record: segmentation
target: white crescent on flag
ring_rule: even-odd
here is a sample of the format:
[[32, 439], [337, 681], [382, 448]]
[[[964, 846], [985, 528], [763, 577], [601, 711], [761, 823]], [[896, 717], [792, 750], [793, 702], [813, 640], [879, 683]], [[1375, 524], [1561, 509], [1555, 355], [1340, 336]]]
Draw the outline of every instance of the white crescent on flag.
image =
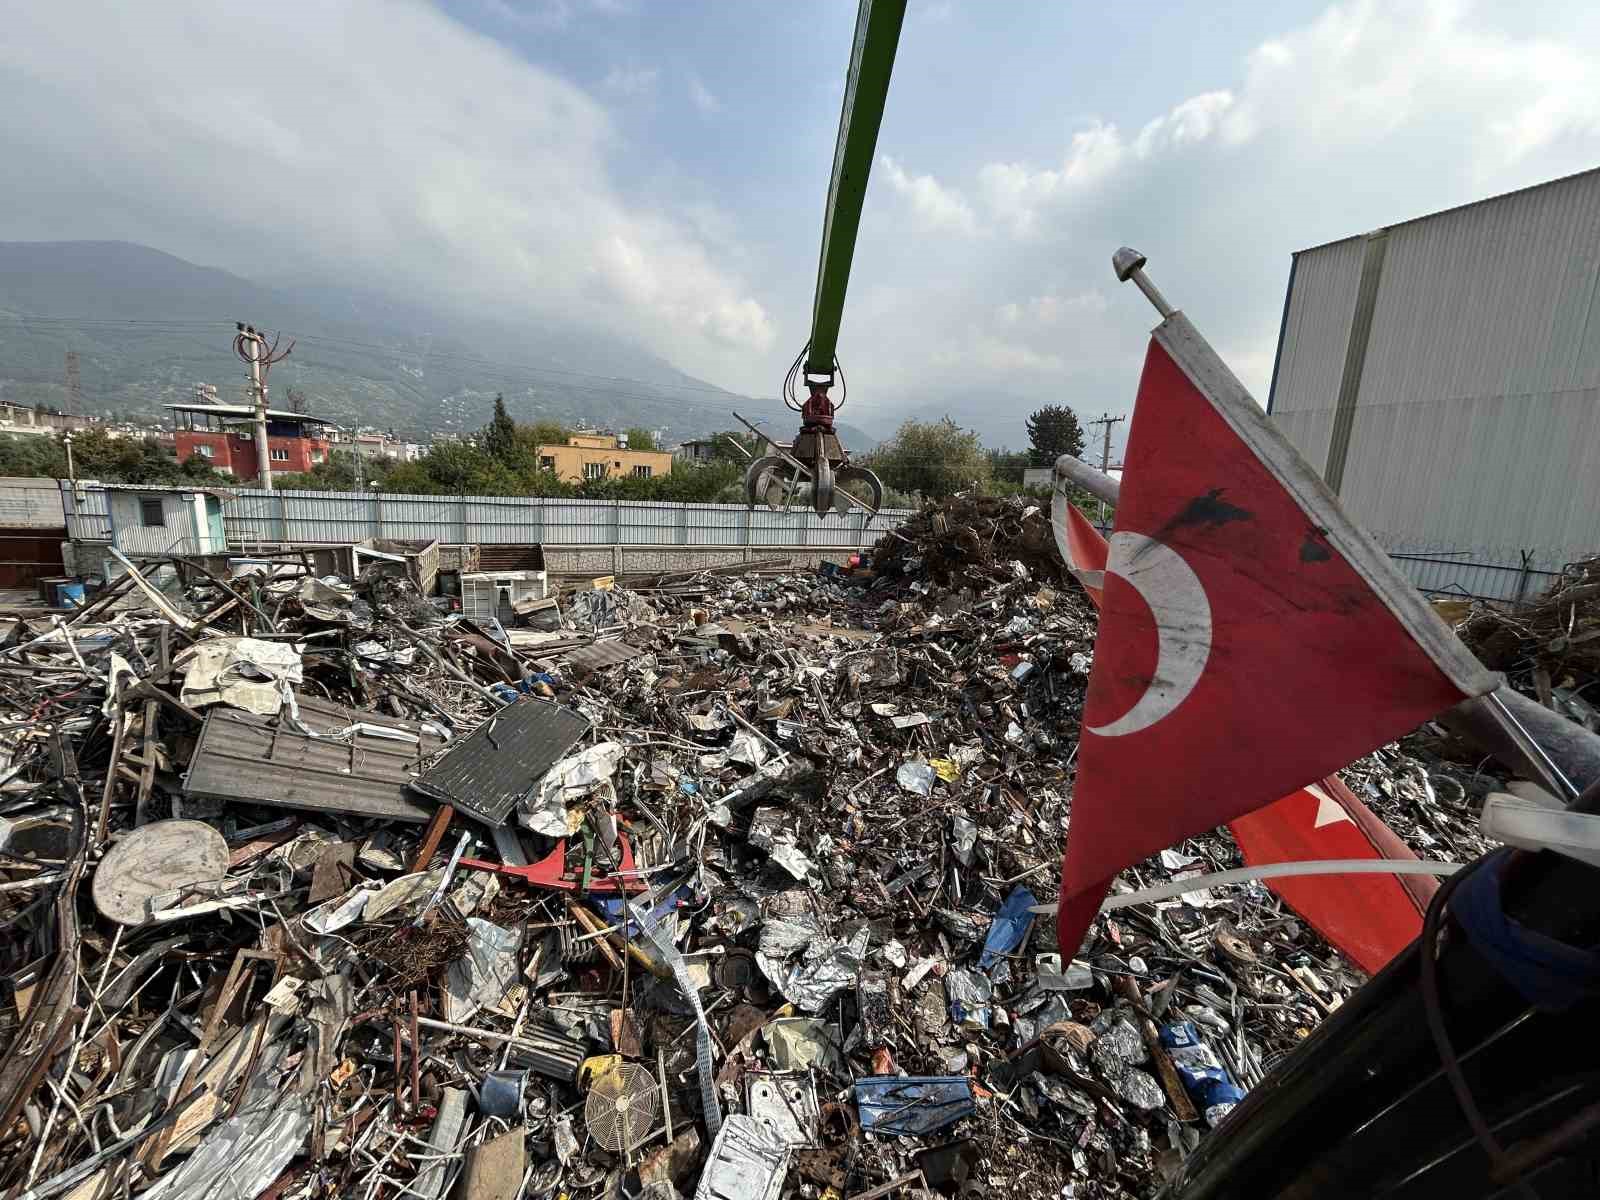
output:
[[1117, 531], [1111, 538], [1106, 573], [1127, 581], [1148, 605], [1157, 629], [1158, 657], [1149, 686], [1136, 703], [1117, 720], [1089, 729], [1102, 736], [1118, 736], [1138, 732], [1165, 718], [1188, 697], [1204, 672], [1211, 648], [1211, 609], [1202, 583], [1181, 555], [1157, 539], [1129, 531]]

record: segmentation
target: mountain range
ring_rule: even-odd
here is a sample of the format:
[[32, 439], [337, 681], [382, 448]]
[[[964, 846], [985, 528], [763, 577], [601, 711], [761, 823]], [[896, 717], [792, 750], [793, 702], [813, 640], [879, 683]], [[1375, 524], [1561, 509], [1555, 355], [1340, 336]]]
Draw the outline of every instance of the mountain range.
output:
[[[244, 403], [246, 370], [231, 348], [235, 321], [244, 321], [295, 345], [268, 375], [269, 403], [279, 408], [291, 387], [307, 396], [307, 411], [342, 425], [389, 429], [414, 441], [436, 432], [471, 432], [487, 423], [496, 393], [503, 393], [514, 419], [664, 431], [668, 443], [738, 426], [733, 409], [787, 439], [797, 419], [776, 400], [742, 396], [690, 376], [651, 352], [605, 330], [461, 318], [434, 311], [423, 300], [404, 300], [313, 284], [267, 286], [130, 242], [0, 242], [0, 402], [68, 409], [65, 354], [77, 352], [81, 412], [147, 422], [166, 418], [162, 405], [191, 400], [197, 383], [215, 384], [222, 402]], [[864, 431], [841, 423], [840, 435], [853, 452], [877, 442]]]

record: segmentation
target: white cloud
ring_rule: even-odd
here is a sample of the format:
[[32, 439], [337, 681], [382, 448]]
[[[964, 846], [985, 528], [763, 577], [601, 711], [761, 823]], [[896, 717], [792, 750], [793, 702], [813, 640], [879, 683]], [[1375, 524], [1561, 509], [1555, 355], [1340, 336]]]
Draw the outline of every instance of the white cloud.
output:
[[609, 90], [631, 98], [651, 94], [654, 90], [660, 73], [656, 68], [626, 67], [613, 65], [604, 78], [603, 86]]
[[930, 175], [911, 176], [893, 157], [885, 155], [880, 157], [880, 165], [894, 191], [908, 201], [918, 232], [950, 231], [971, 234], [978, 232], [975, 216], [967, 201], [958, 193], [941, 185]]
[[709, 89], [698, 75], [691, 74], [688, 81], [689, 96], [695, 107], [703, 114], [713, 114], [721, 111], [722, 105], [720, 101]]
[[[619, 193], [609, 163], [625, 150], [606, 111], [585, 92], [421, 3], [359, 0], [331, 9], [309, 0], [256, 7], [221, 2], [105, 9], [88, 37], [75, 5], [30, 5], [11, 11], [0, 47], [0, 104], [12, 118], [0, 126], [0, 154], [9, 166], [0, 237], [20, 239], [121, 238], [250, 275], [313, 274], [459, 308], [590, 324], [633, 336], [687, 370], [714, 375], [740, 371], [772, 345], [773, 327], [758, 297], [724, 264], [738, 253], [704, 240], [691, 220], [651, 193], [635, 206]], [[274, 70], [239, 70], [239, 29], [247, 27], [253, 42], [273, 47]], [[645, 86], [649, 71], [613, 79], [621, 90]]]
[[623, 0], [474, 0], [475, 6], [491, 18], [512, 26], [543, 31], [566, 29], [582, 9], [614, 16], [631, 11], [630, 5]]
[[1073, 134], [1066, 157], [1059, 168], [1032, 169], [1019, 163], [990, 163], [979, 170], [980, 188], [991, 208], [1017, 232], [1030, 232], [1035, 226], [1039, 209], [1057, 199], [1091, 188], [1115, 172], [1128, 155], [1128, 149], [1115, 125], [1094, 121], [1088, 127]]
[[[1126, 127], [1092, 116], [1068, 134], [1059, 157], [1050, 162], [992, 148], [962, 175], [923, 176], [897, 158], [890, 185], [907, 197], [914, 182], [930, 212], [948, 195], [966, 207], [950, 224], [1004, 235], [975, 240], [944, 238], [937, 262], [920, 263], [929, 243], [916, 220], [886, 232], [895, 249], [880, 253], [896, 274], [896, 296], [879, 298], [869, 362], [854, 362], [856, 380], [882, 378], [904, 412], [959, 404], [964, 396], [982, 397], [966, 410], [998, 439], [1016, 441], [1021, 414], [1050, 399], [1114, 414], [1132, 406], [1152, 311], [1132, 288], [1112, 283], [1109, 259], [1115, 246], [1132, 243], [1150, 254], [1152, 278], [1192, 317], [1259, 401], [1266, 401], [1292, 251], [1592, 167], [1600, 158], [1600, 18], [1578, 9], [1501, 22], [1499, 9], [1441, 0], [1401, 4], [1357, 0], [1331, 6], [1301, 26], [1273, 34], [1235, 62], [1217, 62], [1215, 77], [1192, 95], [1168, 97]], [[929, 286], [953, 278], [959, 289]]]
[[1073, 134], [1061, 165], [1037, 167], [1015, 162], [991, 162], [977, 172], [982, 194], [993, 213], [1017, 233], [1033, 233], [1052, 210], [1110, 186], [1127, 187], [1127, 176], [1172, 156], [1205, 148], [1213, 156], [1258, 140], [1273, 140], [1295, 157], [1372, 145], [1423, 124], [1438, 129], [1476, 166], [1487, 171], [1510, 165], [1568, 135], [1600, 135], [1600, 71], [1591, 55], [1559, 42], [1486, 33], [1468, 24], [1469, 8], [1452, 0], [1397, 5], [1360, 0], [1331, 7], [1304, 29], [1265, 41], [1248, 57], [1242, 88], [1209, 90], [1183, 100], [1145, 123], [1131, 140], [1116, 125], [1094, 120]]
[[1203, 93], [1180, 103], [1167, 113], [1148, 122], [1134, 141], [1133, 150], [1137, 158], [1147, 158], [1167, 148], [1205, 141], [1221, 130], [1232, 140], [1241, 140], [1246, 130], [1236, 123], [1230, 128], [1224, 126], [1225, 119], [1234, 106], [1234, 98], [1231, 92], [1223, 90]]
[[1108, 306], [1106, 296], [1096, 288], [1063, 297], [1056, 293], [1049, 293], [1003, 304], [996, 311], [996, 320], [1002, 325], [1016, 327], [1051, 328], [1068, 321], [1104, 314]]

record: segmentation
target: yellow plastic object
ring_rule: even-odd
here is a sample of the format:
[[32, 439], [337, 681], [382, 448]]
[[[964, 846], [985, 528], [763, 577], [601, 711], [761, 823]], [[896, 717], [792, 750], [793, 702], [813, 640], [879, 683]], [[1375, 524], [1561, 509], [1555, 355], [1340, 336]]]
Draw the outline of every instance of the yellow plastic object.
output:
[[578, 1083], [581, 1088], [591, 1089], [602, 1080], [619, 1074], [623, 1063], [623, 1055], [615, 1053], [588, 1057], [581, 1064], [578, 1074]]

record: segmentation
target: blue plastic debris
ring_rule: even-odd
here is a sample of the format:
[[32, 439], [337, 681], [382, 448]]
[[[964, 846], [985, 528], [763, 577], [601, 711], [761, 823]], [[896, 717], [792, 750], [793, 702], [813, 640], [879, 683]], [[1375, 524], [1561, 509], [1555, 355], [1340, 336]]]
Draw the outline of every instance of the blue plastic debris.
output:
[[[658, 924], [677, 907], [694, 902], [695, 896], [691, 887], [685, 886], [664, 897], [649, 914], [647, 918], [652, 928]], [[599, 910], [613, 926], [617, 924], [623, 916], [625, 902], [619, 897], [594, 896], [589, 898], [591, 906]], [[625, 936], [629, 938], [637, 936], [640, 932], [637, 922], [630, 914]]]
[[1160, 1032], [1161, 1044], [1167, 1048], [1186, 1090], [1200, 1108], [1208, 1126], [1215, 1127], [1238, 1102], [1244, 1098], [1245, 1093], [1222, 1066], [1193, 1023], [1186, 1021], [1163, 1026]]
[[858, 1079], [853, 1088], [862, 1130], [897, 1136], [917, 1136], [930, 1134], [976, 1111], [969, 1078], [962, 1076], [936, 1077], [881, 1076]]
[[1001, 957], [1011, 953], [1020, 946], [1034, 915], [1029, 911], [1038, 902], [1028, 888], [1018, 885], [1007, 898], [991, 924], [978, 965], [980, 970], [987, 970]]

